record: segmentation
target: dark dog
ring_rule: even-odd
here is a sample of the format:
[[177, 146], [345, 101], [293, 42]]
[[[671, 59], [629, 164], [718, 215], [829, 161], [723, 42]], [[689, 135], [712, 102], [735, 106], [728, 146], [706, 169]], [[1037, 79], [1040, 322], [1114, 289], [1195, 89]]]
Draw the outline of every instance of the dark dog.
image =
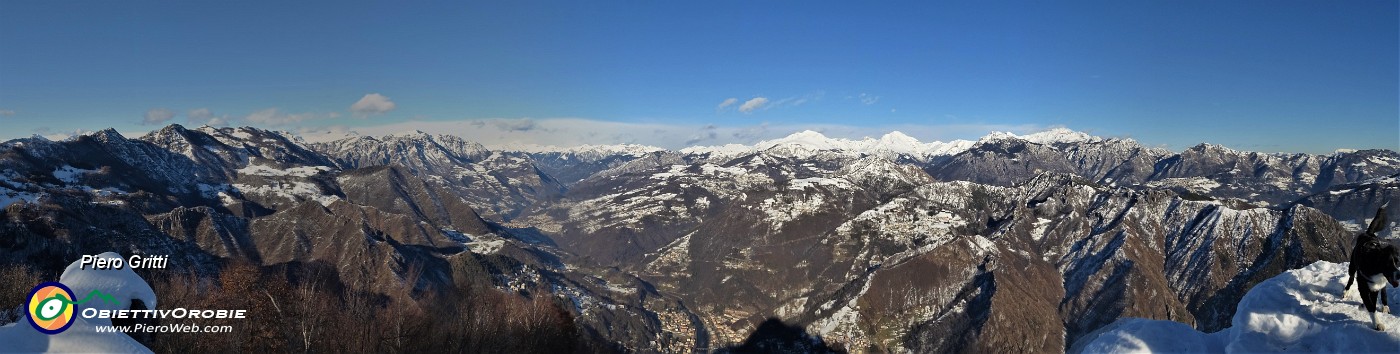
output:
[[1350, 288], [1357, 274], [1360, 274], [1360, 285], [1358, 289], [1364, 305], [1369, 312], [1375, 329], [1379, 331], [1385, 330], [1383, 325], [1378, 322], [1376, 313], [1378, 296], [1382, 312], [1389, 313], [1386, 284], [1396, 287], [1400, 287], [1400, 257], [1400, 249], [1376, 235], [1386, 226], [1385, 204], [1378, 211], [1365, 233], [1359, 235], [1351, 256], [1347, 283], [1343, 290], [1344, 295]]

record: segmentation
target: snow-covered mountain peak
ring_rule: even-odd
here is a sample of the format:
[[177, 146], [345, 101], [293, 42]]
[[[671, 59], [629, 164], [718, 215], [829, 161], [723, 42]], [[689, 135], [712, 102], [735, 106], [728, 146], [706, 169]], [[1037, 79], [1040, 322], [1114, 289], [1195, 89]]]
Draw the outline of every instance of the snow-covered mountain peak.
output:
[[992, 142], [996, 141], [1005, 140], [1020, 139], [1020, 137], [1013, 133], [1009, 132], [993, 131], [979, 139], [978, 142]]
[[1209, 143], [1200, 143], [1192, 147], [1194, 148], [1202, 150], [1213, 149], [1228, 149], [1223, 146]]
[[[414, 131], [394, 134], [384, 136], [377, 139], [371, 137], [365, 142], [372, 143], [378, 143], [380, 142], [405, 146], [417, 146], [420, 148], [434, 146], [438, 146], [461, 153], [476, 154], [484, 154], [489, 151], [486, 147], [478, 143], [466, 140], [454, 135], [444, 134], [432, 134], [418, 130]], [[355, 141], [363, 140], [362, 138]]]
[[867, 137], [859, 141], [839, 138], [830, 138], [819, 132], [809, 130], [805, 130], [782, 138], [764, 141], [755, 144], [755, 148], [760, 150], [780, 146], [795, 146], [813, 150], [840, 150], [863, 153], [882, 152], [889, 152], [914, 154], [927, 150], [931, 146], [941, 146], [945, 143], [937, 142], [926, 144], [899, 131], [893, 131], [884, 135], [878, 139]]
[[1090, 135], [1086, 133], [1061, 127], [1039, 132], [1023, 135], [1019, 135], [1009, 132], [994, 131], [981, 138], [978, 142], [992, 142], [1008, 140], [1019, 140], [1044, 145], [1086, 143], [1103, 141], [1107, 139]]
[[898, 131], [892, 131], [882, 136], [879, 140], [883, 142], [890, 143], [899, 143], [916, 144], [920, 143], [920, 141], [902, 132]]
[[437, 145], [443, 148], [469, 154], [479, 155], [491, 153], [491, 150], [479, 143], [473, 141], [469, 141], [455, 135], [423, 133], [403, 136], [386, 136], [382, 140], [386, 142], [402, 144], [407, 144], [427, 146]]
[[431, 138], [431, 135], [421, 130], [414, 130], [410, 131], [401, 132], [389, 135], [389, 137], [408, 138]]
[[351, 130], [327, 130], [323, 131], [309, 131], [298, 134], [297, 137], [309, 143], [324, 143], [333, 141], [350, 139], [362, 137], [362, 136], [359, 132]]
[[1209, 143], [1201, 143], [1187, 150], [1189, 151], [1206, 152], [1206, 151], [1223, 153], [1230, 154], [1240, 154], [1241, 152], [1237, 150], [1221, 145]]
[[900, 155], [923, 157], [957, 154], [971, 147], [972, 142], [964, 140], [957, 140], [950, 142], [936, 142], [924, 143], [915, 138], [898, 131], [893, 131], [877, 139], [865, 138], [857, 148], [862, 152], [869, 154], [878, 155], [890, 159], [894, 159]]
[[171, 124], [156, 130], [148, 132], [145, 136], [164, 134], [187, 131], [190, 130], [180, 124]]
[[735, 156], [751, 152], [754, 150], [752, 146], [740, 144], [734, 144], [730, 144], [715, 146], [694, 146], [681, 149], [679, 152], [683, 154], [711, 154], [729, 156]]
[[92, 132], [86, 132], [80, 135], [83, 136], [90, 136], [104, 142], [120, 142], [126, 140], [125, 137], [113, 128], [108, 128]]
[[708, 154], [722, 156], [735, 156], [762, 151], [786, 154], [803, 154], [821, 151], [828, 151], [851, 155], [863, 154], [880, 156], [889, 159], [894, 159], [901, 155], [923, 158], [945, 155], [953, 155], [971, 148], [973, 141], [957, 140], [949, 142], [933, 142], [925, 143], [902, 132], [893, 131], [878, 138], [866, 137], [860, 140], [827, 137], [822, 133], [810, 130], [805, 130], [781, 138], [761, 141], [753, 145], [731, 144], [719, 146], [695, 146], [678, 150], [683, 154]]
[[1024, 140], [1040, 144], [1069, 143], [1082, 143], [1102, 140], [1102, 138], [1092, 136], [1083, 132], [1076, 131], [1061, 127], [1062, 128], [1056, 128], [1041, 132], [1029, 134], [1021, 137]]
[[504, 151], [531, 153], [556, 153], [572, 155], [598, 156], [605, 155], [617, 155], [642, 156], [654, 152], [666, 150], [659, 147], [637, 144], [619, 144], [597, 145], [587, 144], [569, 147], [563, 147], [552, 145], [528, 144], [507, 144], [509, 145], [493, 146], [493, 148]]
[[191, 131], [178, 124], [171, 124], [160, 129], [151, 131], [139, 137], [139, 139], [149, 141], [178, 139], [180, 140]]
[[787, 145], [796, 146], [817, 150], [834, 150], [839, 149], [849, 141], [843, 141], [826, 137], [823, 133], [810, 130], [805, 130], [787, 136], [782, 138], [763, 141], [755, 145], [760, 149], [766, 149], [774, 147]]

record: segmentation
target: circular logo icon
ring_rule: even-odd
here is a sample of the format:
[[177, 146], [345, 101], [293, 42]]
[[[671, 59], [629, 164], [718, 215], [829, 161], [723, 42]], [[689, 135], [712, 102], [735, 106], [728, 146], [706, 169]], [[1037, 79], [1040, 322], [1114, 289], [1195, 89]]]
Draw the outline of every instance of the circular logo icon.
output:
[[76, 310], [74, 305], [75, 297], [71, 289], [59, 282], [44, 282], [33, 288], [27, 302], [27, 317], [35, 329], [43, 333], [52, 335], [62, 332], [70, 327], [73, 323]]

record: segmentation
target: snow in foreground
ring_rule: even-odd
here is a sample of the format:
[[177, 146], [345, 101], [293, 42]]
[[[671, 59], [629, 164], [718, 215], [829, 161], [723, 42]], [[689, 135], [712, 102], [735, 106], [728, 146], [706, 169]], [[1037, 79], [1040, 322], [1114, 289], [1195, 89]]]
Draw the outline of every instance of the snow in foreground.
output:
[[[0, 352], [58, 352], [81, 353], [123, 353], [151, 351], [124, 333], [96, 333], [96, 326], [111, 326], [111, 320], [102, 318], [87, 319], [75, 313], [74, 322], [70, 328], [56, 335], [49, 335], [38, 332], [23, 317], [17, 322], [0, 327]], [[80, 300], [93, 290], [100, 290], [113, 296], [117, 303], [94, 301], [85, 303], [79, 308], [92, 308], [111, 310], [129, 308], [132, 299], [139, 299], [149, 308], [156, 308], [156, 297], [151, 287], [128, 267], [116, 270], [79, 269], [79, 263], [75, 261], [66, 268], [59, 281], [70, 288]], [[117, 253], [108, 252], [97, 256], [101, 258], [122, 258]]]
[[[1361, 302], [1354, 288], [1344, 300], [1340, 297], [1348, 264], [1320, 261], [1303, 268], [1289, 271], [1258, 284], [1249, 291], [1239, 304], [1231, 327], [1215, 333], [1203, 333], [1179, 322], [1132, 318], [1119, 320], [1081, 339], [1070, 351], [1084, 353], [1153, 352], [1188, 353], [1323, 352], [1348, 353], [1373, 352], [1400, 352], [1400, 318], [1389, 314], [1378, 314], [1379, 321], [1390, 330], [1382, 332], [1372, 329], [1368, 312], [1360, 306]], [[1390, 289], [1389, 305], [1400, 312], [1400, 291]]]

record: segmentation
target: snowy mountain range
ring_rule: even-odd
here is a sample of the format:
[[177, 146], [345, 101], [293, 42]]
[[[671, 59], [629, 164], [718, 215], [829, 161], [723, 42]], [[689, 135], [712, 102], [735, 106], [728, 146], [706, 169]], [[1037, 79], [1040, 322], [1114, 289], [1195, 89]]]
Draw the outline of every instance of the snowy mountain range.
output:
[[[1378, 206], [1400, 196], [1400, 153], [1387, 150], [1344, 151], [1328, 155], [1254, 153], [1202, 143], [1179, 153], [1063, 129], [1025, 135], [994, 133], [975, 141], [923, 142], [898, 132], [859, 140], [829, 138], [812, 130], [754, 144], [666, 149], [632, 145], [566, 147], [522, 146], [491, 148], [450, 136], [420, 132], [309, 143], [288, 133], [251, 128], [195, 128], [173, 125], [134, 139], [108, 129], [62, 141], [18, 139], [0, 145], [0, 259], [59, 271], [78, 255], [111, 251], [174, 255], [171, 264], [215, 278], [229, 259], [270, 267], [318, 262], [332, 265], [344, 285], [394, 298], [449, 291], [464, 283], [483, 284], [520, 296], [558, 298], [582, 334], [611, 351], [718, 351], [753, 339], [760, 324], [776, 318], [835, 348], [853, 351], [1061, 351], [1123, 317], [1181, 321], [1208, 333], [1239, 325], [1240, 302], [1257, 283], [1318, 261], [1342, 262], [1357, 230]], [[1394, 223], [1383, 235], [1396, 236]]]

